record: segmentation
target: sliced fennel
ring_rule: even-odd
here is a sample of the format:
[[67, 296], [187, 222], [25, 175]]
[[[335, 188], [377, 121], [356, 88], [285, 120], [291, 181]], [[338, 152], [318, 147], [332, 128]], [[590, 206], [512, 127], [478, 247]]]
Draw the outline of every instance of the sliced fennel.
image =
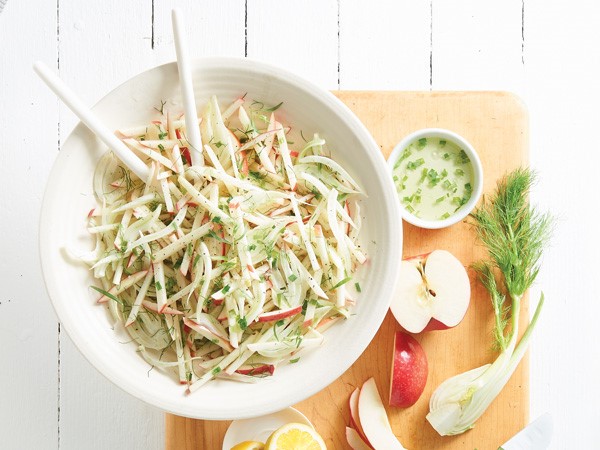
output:
[[[361, 220], [357, 199], [361, 189], [341, 165], [325, 155], [325, 140], [316, 135], [300, 152], [293, 149], [289, 129], [277, 122], [274, 111], [245, 107], [241, 97], [222, 112], [216, 97], [211, 98], [199, 123], [203, 143], [204, 165], [191, 165], [183, 118], [165, 112], [167, 119], [116, 132], [149, 166], [149, 178], [141, 180], [131, 173], [108, 151], [100, 160], [92, 182], [99, 205], [88, 214], [88, 229], [95, 242], [95, 249], [83, 258], [99, 281], [100, 303], [106, 303], [116, 322], [122, 324], [139, 346], [140, 355], [153, 366], [176, 373], [190, 393], [216, 377], [245, 382], [273, 374], [276, 365], [298, 360], [298, 351], [321, 345], [324, 331], [339, 319], [347, 318], [355, 301], [347, 287], [355, 271], [365, 260], [358, 243]], [[265, 110], [272, 114], [266, 121]]]
[[479, 278], [491, 297], [495, 318], [493, 334], [495, 347], [501, 352], [494, 362], [455, 376], [443, 382], [432, 395], [427, 420], [440, 435], [456, 435], [469, 430], [502, 390], [512, 375], [526, 351], [544, 303], [544, 297], [542, 293], [533, 317], [522, 338], [518, 341], [518, 323], [522, 297], [535, 280], [539, 271], [542, 252], [552, 234], [553, 218], [547, 213], [540, 214], [530, 206], [528, 198], [529, 190], [535, 179], [534, 173], [527, 169], [517, 169], [504, 177], [499, 183], [493, 196], [472, 213], [475, 228], [479, 237], [488, 251], [491, 260], [477, 263], [473, 266]]

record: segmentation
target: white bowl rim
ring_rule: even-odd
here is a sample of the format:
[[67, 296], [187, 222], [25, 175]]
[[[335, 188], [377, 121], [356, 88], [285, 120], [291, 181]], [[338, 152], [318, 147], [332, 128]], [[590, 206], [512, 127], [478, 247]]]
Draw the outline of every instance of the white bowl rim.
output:
[[425, 128], [414, 131], [402, 139], [393, 149], [387, 161], [390, 173], [393, 173], [394, 164], [400, 153], [407, 146], [421, 138], [435, 137], [436, 138], [444, 138], [453, 142], [466, 152], [470, 159], [473, 167], [474, 175], [474, 188], [471, 197], [467, 203], [454, 214], [447, 218], [442, 220], [429, 220], [420, 218], [406, 210], [399, 200], [397, 201], [403, 219], [412, 224], [421, 228], [430, 229], [439, 229], [451, 226], [464, 219], [474, 208], [482, 194], [483, 188], [483, 169], [479, 155], [469, 141], [457, 133], [447, 129], [441, 128]]
[[[93, 346], [84, 339], [80, 329], [68, 315], [66, 307], [60, 299], [60, 288], [52, 280], [49, 252], [53, 250], [48, 244], [51, 231], [41, 226], [51, 213], [46, 198], [50, 194], [60, 158], [60, 153], [54, 162], [46, 184], [38, 226], [39, 233], [38, 240], [41, 267], [47, 294], [64, 329], [78, 349], [88, 362], [106, 378], [122, 390], [152, 406], [169, 413], [192, 418], [214, 420], [229, 420], [250, 418], [258, 415], [272, 413], [305, 400], [328, 386], [343, 374], [361, 355], [375, 336], [388, 311], [393, 289], [390, 289], [386, 302], [379, 301], [379, 309], [376, 318], [377, 326], [364, 335], [357, 345], [360, 349], [350, 364], [340, 364], [344, 370], [336, 369], [335, 374], [323, 378], [323, 382], [295, 391], [295, 395], [287, 395], [284, 401], [274, 402], [270, 406], [258, 413], [237, 413], [207, 417], [190, 405], [175, 407], [173, 403], [160, 401], [122, 375], [114, 368], [102, 364]], [[257, 70], [292, 83], [299, 89], [312, 92], [320, 97], [325, 105], [330, 108], [345, 121], [350, 123], [361, 140], [361, 146], [366, 149], [365, 154], [382, 174], [387, 172], [386, 163], [378, 145], [366, 127], [347, 106], [330, 92], [309, 81], [276, 66], [248, 58], [226, 57], [208, 57], [194, 59], [192, 67], [236, 66], [248, 70]], [[382, 286], [395, 286], [402, 252], [402, 222], [400, 218], [399, 206], [391, 178], [386, 182], [382, 176], [381, 181], [391, 189], [383, 189], [382, 195], [388, 214], [388, 228], [397, 232], [390, 232], [388, 238], [388, 247], [397, 251], [389, 251], [381, 281]], [[100, 98], [91, 109], [94, 109], [117, 90], [138, 76], [177, 64], [173, 61], [146, 69], [123, 81]], [[63, 147], [72, 135], [82, 124], [77, 122], [63, 143]], [[346, 362], [350, 357], [342, 355]], [[391, 257], [395, 252], [397, 259]]]

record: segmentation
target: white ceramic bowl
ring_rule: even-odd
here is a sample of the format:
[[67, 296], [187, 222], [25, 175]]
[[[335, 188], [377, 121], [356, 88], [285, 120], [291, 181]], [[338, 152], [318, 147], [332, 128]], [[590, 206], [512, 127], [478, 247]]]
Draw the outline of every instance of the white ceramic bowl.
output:
[[[106, 149], [85, 126], [79, 124], [65, 142], [52, 169], [43, 201], [40, 226], [40, 255], [47, 289], [60, 321], [77, 347], [98, 370], [123, 390], [148, 403], [177, 415], [207, 419], [232, 419], [252, 417], [280, 410], [311, 396], [331, 383], [353, 364], [373, 338], [387, 311], [401, 256], [402, 230], [398, 203], [391, 178], [385, 175], [387, 167], [378, 147], [366, 129], [351, 111], [331, 94], [292, 74], [271, 66], [245, 59], [212, 58], [197, 60], [193, 65], [193, 78], [197, 104], [204, 105], [210, 95], [216, 94], [224, 104], [247, 92], [246, 99], [256, 99], [268, 104], [284, 103], [278, 113], [283, 121], [306, 133], [318, 132], [326, 139], [335, 159], [340, 161], [357, 180], [369, 195], [362, 201], [363, 231], [360, 244], [369, 256], [369, 262], [361, 268], [357, 276], [362, 288], [355, 316], [325, 332], [325, 343], [313, 352], [305, 354], [298, 363], [278, 368], [274, 376], [253, 384], [218, 380], [210, 383], [194, 394], [187, 396], [173, 375], [154, 369], [149, 374], [149, 366], [136, 352], [136, 346], [120, 326], [113, 327], [105, 309], [95, 303], [95, 296], [89, 287], [94, 282], [88, 270], [65, 256], [65, 249], [91, 250], [91, 240], [85, 229], [87, 213], [95, 203], [92, 188], [92, 176], [96, 163]], [[147, 71], [127, 81], [108, 94], [93, 109], [111, 129], [148, 123], [157, 116], [154, 108], [161, 100], [168, 100], [167, 106], [181, 105], [176, 64], [170, 63]]]
[[449, 217], [442, 220], [429, 220], [420, 218], [405, 209], [397, 197], [397, 201], [399, 205], [401, 213], [403, 219], [412, 224], [419, 227], [429, 229], [441, 229], [455, 224], [464, 219], [473, 209], [477, 203], [482, 193], [483, 187], [483, 169], [479, 156], [471, 144], [461, 136], [449, 130], [438, 128], [428, 128], [415, 131], [407, 136], [395, 146], [387, 161], [390, 174], [393, 173], [393, 167], [403, 149], [422, 138], [441, 138], [451, 142], [463, 149], [471, 161], [473, 168], [473, 191], [470, 199], [465, 205]]

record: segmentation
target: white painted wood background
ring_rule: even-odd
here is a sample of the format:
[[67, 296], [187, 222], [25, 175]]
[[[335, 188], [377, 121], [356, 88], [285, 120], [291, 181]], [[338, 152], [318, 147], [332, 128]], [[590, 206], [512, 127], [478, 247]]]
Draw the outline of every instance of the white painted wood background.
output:
[[0, 363], [0, 449], [160, 449], [164, 440], [163, 414], [125, 394], [100, 376], [82, 357], [61, 329], [45, 292], [38, 257], [37, 237], [38, 217], [45, 182], [60, 145], [77, 121], [32, 73], [31, 63], [39, 58], [52, 66], [91, 105], [112, 87], [143, 70], [174, 59], [169, 10], [176, 4], [185, 10], [193, 55], [229, 55], [255, 57], [289, 69], [329, 89], [472, 90], [510, 90], [521, 96], [529, 108], [531, 123], [531, 162], [541, 175], [533, 199], [560, 217], [555, 238], [532, 298], [543, 288], [548, 299], [531, 348], [531, 417], [550, 410], [556, 423], [552, 449], [598, 449], [596, 430], [600, 397], [596, 322], [600, 309], [596, 286], [600, 235], [596, 229], [599, 155], [596, 133], [600, 100], [600, 4], [594, 1], [490, 0], [402, 0], [376, 1], [342, 0], [102, 0], [9, 0], [0, 17], [0, 125], [3, 133], [0, 148]]

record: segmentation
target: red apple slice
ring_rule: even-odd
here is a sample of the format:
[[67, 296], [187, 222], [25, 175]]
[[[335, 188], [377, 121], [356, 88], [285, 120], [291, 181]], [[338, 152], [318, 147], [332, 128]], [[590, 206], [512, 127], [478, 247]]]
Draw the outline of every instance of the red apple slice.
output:
[[356, 430], [362, 440], [368, 443], [368, 440], [365, 435], [360, 421], [358, 410], [358, 405], [360, 392], [360, 388], [356, 388], [351, 395], [349, 399], [350, 415], [350, 426]]
[[380, 397], [374, 379], [371, 378], [364, 383], [359, 396], [359, 418], [366, 436], [370, 443], [375, 449], [398, 450], [405, 450], [394, 434], [388, 419], [387, 414]]
[[348, 443], [353, 450], [372, 450], [372, 447], [366, 444], [359, 434], [355, 429], [346, 426], [346, 439]]
[[243, 375], [247, 375], [254, 376], [264, 374], [274, 375], [273, 374], [275, 370], [275, 366], [271, 364], [264, 364], [259, 366], [243, 366], [237, 369], [236, 372]]
[[282, 310], [277, 310], [259, 315], [258, 318], [258, 322], [277, 321], [297, 314], [302, 311], [302, 305], [299, 306]]
[[389, 401], [390, 406], [406, 408], [415, 404], [423, 392], [427, 381], [428, 369], [428, 365], [426, 355], [420, 344], [411, 336], [404, 332], [398, 331], [395, 335]]
[[470, 283], [466, 270], [459, 260], [446, 250], [436, 250], [429, 254], [402, 261], [395, 297], [392, 301], [390, 308], [394, 316], [403, 328], [412, 333], [418, 333], [422, 331], [445, 329], [458, 325], [463, 318], [469, 305], [470, 297]]

